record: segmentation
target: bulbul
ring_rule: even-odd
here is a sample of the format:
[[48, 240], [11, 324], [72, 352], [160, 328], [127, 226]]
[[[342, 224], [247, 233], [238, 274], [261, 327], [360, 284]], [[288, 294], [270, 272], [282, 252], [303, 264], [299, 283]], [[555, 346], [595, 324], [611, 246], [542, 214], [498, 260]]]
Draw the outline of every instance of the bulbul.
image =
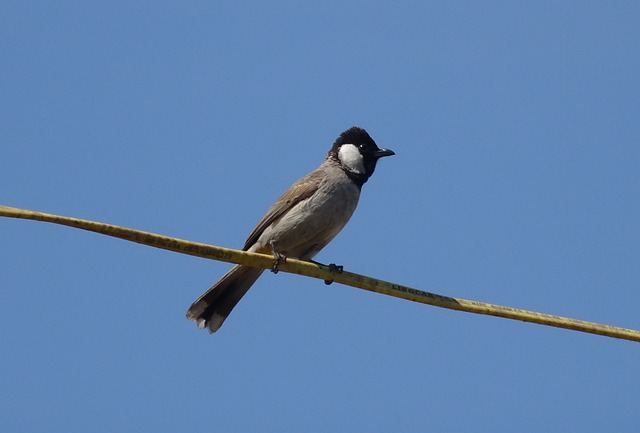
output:
[[[323, 163], [316, 169], [293, 184], [271, 207], [249, 235], [243, 247], [244, 251], [275, 255], [276, 261], [287, 257], [309, 261], [336, 236], [349, 220], [356, 208], [363, 185], [375, 171], [377, 161], [383, 157], [394, 155], [393, 151], [379, 148], [367, 132], [360, 127], [352, 127], [344, 132], [337, 138]], [[217, 331], [235, 306], [265, 270], [241, 265], [236, 265], [205, 293], [193, 303], [187, 312], [186, 317], [195, 321], [201, 329], [208, 328], [211, 333]]]

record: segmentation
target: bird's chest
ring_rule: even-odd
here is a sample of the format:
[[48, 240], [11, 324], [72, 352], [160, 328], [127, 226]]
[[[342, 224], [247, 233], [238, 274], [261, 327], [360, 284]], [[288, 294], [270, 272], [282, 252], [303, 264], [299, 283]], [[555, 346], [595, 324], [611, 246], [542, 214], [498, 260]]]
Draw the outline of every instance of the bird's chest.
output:
[[360, 189], [345, 176], [338, 181], [327, 182], [323, 183], [311, 199], [301, 203], [301, 213], [306, 214], [305, 219], [312, 220], [323, 227], [329, 229], [336, 227], [339, 231], [350, 218], [355, 210], [359, 199]]
[[299, 203], [269, 230], [268, 237], [275, 240], [279, 249], [287, 255], [294, 257], [307, 256], [311, 257], [327, 244], [346, 224], [355, 210], [359, 199], [360, 189], [345, 176], [332, 179], [321, 183], [317, 191], [309, 198]]

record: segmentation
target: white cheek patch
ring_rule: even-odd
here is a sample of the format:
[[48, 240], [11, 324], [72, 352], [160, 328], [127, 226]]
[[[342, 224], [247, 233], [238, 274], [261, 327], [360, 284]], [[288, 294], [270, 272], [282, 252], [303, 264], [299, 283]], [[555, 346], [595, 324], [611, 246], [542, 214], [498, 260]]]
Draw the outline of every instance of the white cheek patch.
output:
[[343, 144], [338, 151], [338, 156], [341, 162], [349, 171], [360, 174], [364, 174], [365, 172], [363, 157], [358, 149], [355, 145], [351, 144]]

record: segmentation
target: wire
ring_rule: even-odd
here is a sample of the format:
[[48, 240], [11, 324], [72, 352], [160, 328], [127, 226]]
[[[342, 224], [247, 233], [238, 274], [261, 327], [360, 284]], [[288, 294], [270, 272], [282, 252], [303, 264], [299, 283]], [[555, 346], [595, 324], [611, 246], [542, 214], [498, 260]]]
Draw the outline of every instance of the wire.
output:
[[[278, 270], [346, 285], [382, 294], [443, 308], [516, 320], [638, 342], [640, 342], [640, 331], [608, 325], [487, 303], [445, 296], [345, 271], [337, 271], [333, 268], [299, 260], [288, 259], [278, 266]], [[63, 225], [94, 232], [158, 248], [209, 259], [268, 269], [273, 266], [273, 256], [258, 254], [179, 239], [171, 237], [98, 222], [22, 209], [0, 205], [0, 216], [40, 221]]]

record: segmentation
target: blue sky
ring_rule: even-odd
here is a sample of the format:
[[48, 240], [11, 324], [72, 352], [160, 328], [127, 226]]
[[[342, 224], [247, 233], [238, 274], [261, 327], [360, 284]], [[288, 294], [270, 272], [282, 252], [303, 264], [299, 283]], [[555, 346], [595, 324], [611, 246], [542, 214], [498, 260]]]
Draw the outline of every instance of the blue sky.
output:
[[[0, 204], [96, 220], [228, 247], [239, 247], [268, 206], [293, 182], [319, 165], [337, 134], [354, 124], [366, 128], [381, 147], [394, 149], [396, 156], [381, 161], [349, 225], [316, 259], [343, 264], [347, 270], [455, 297], [484, 301], [638, 329], [640, 300], [640, 79], [640, 6], [635, 2], [234, 2], [23, 2], [7, 2], [0, 7], [0, 120]], [[229, 269], [229, 265], [166, 252], [86, 232], [37, 222], [0, 219], [0, 348], [0, 429], [4, 432], [136, 432], [517, 431], [635, 432], [640, 421], [639, 344], [517, 322], [444, 310], [288, 274], [264, 275], [215, 336], [199, 330], [183, 316], [189, 304]]]

